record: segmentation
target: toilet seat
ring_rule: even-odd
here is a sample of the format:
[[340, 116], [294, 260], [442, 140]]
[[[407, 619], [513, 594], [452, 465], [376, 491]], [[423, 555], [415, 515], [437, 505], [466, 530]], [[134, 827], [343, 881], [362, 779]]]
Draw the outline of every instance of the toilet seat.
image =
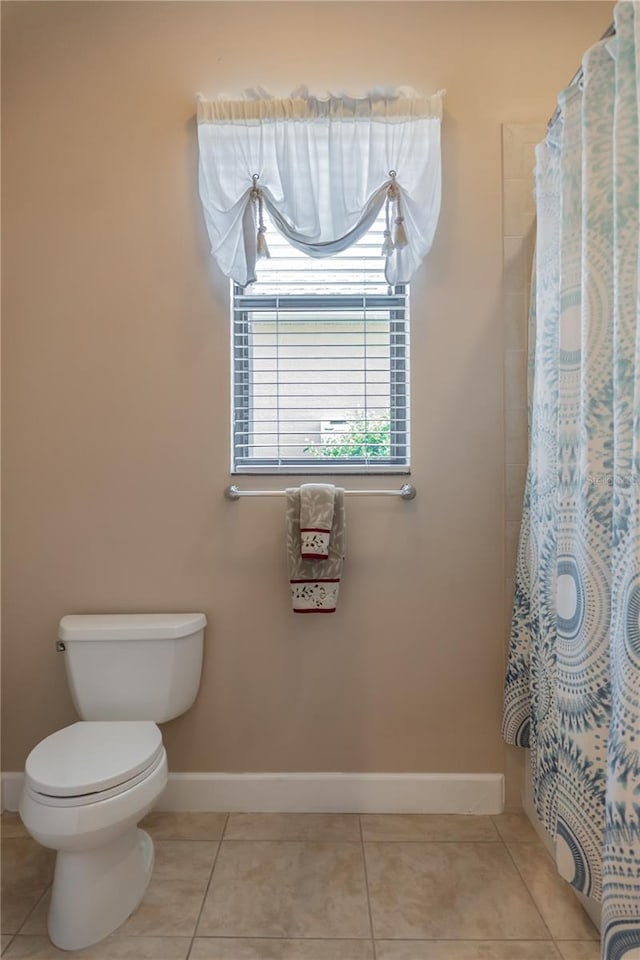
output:
[[25, 787], [34, 798], [45, 804], [55, 806], [73, 806], [94, 803], [126, 791], [150, 775], [162, 761], [165, 754], [160, 731], [154, 722], [146, 721], [80, 721], [58, 731], [45, 739], [30, 752], [25, 765]]
[[73, 807], [87, 807], [108, 799], [117, 797], [132, 790], [137, 785], [150, 778], [159, 767], [165, 763], [166, 753], [164, 748], [153, 763], [136, 776], [106, 790], [87, 794], [61, 797], [42, 793], [35, 791], [26, 778], [24, 786], [26, 794], [38, 803], [48, 807], [68, 808]]

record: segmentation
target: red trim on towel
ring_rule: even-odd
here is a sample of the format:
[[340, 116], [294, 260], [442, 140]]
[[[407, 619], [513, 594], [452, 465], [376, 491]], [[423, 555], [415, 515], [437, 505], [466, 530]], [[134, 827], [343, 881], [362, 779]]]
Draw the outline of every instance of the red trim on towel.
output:
[[313, 553], [301, 553], [300, 555], [302, 559], [307, 560], [324, 560], [328, 559], [328, 553], [319, 554]]
[[298, 578], [296, 579], [290, 579], [290, 583], [340, 583], [340, 578]]
[[314, 532], [323, 533], [325, 534], [330, 533], [330, 528], [300, 528], [300, 533]]
[[331, 609], [323, 608], [315, 608], [303, 609], [293, 608], [294, 613], [304, 614], [323, 613], [332, 613], [336, 612], [336, 608], [329, 608]]

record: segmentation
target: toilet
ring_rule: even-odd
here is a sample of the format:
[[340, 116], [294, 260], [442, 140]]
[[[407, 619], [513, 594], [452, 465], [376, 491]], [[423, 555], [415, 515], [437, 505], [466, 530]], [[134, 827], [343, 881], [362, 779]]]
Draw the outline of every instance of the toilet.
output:
[[197, 614], [67, 615], [60, 621], [57, 648], [63, 653], [69, 689], [81, 720], [50, 735], [33, 749], [27, 759], [19, 813], [29, 833], [41, 844], [57, 851], [48, 920], [49, 937], [59, 949], [76, 950], [98, 942], [122, 924], [142, 900], [151, 876], [154, 856], [152, 839], [136, 825], [152, 809], [168, 781], [167, 758], [158, 724], [173, 719], [191, 708], [200, 685], [206, 616]]

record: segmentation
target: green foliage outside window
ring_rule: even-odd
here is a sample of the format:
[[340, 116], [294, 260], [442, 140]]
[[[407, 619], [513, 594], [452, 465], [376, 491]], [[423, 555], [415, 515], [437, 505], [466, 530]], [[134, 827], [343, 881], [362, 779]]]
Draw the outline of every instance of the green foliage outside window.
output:
[[304, 452], [314, 457], [329, 458], [364, 458], [389, 457], [391, 452], [390, 433], [390, 419], [388, 414], [365, 417], [355, 414], [349, 417], [344, 430], [337, 431], [322, 438], [319, 444], [312, 444], [304, 448]]

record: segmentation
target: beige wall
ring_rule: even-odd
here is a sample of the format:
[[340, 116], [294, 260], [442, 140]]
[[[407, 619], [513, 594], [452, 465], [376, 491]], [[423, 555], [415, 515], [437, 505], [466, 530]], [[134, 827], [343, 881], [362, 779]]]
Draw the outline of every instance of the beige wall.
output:
[[[17, 770], [36, 741], [75, 717], [54, 643], [57, 620], [66, 612], [205, 610], [209, 619], [204, 677], [197, 705], [165, 730], [173, 770], [502, 771], [505, 756], [499, 733], [503, 661], [504, 497], [501, 123], [544, 120], [553, 109], [555, 94], [577, 67], [583, 49], [609, 25], [612, 3], [596, 3], [13, 3], [2, 4], [4, 479], [4, 770]], [[444, 186], [441, 221], [434, 248], [412, 288], [413, 450], [416, 501], [350, 500], [348, 556], [339, 611], [334, 617], [295, 617], [289, 612], [284, 556], [282, 500], [223, 501], [222, 490], [228, 482], [228, 288], [209, 258], [197, 193], [194, 93], [233, 93], [257, 83], [284, 94], [303, 82], [313, 89], [361, 91], [378, 84], [410, 84], [424, 92], [448, 88], [443, 134]], [[283, 479], [245, 480], [244, 485], [283, 487]]]

